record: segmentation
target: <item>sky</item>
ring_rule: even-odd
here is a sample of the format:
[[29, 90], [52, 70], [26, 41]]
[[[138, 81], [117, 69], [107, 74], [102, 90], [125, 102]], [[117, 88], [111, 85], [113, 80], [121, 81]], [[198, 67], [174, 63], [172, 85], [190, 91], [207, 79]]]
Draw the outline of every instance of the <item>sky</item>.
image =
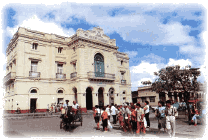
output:
[[119, 48], [119, 52], [126, 52], [129, 56], [129, 66], [131, 77], [131, 90], [134, 91], [143, 86], [141, 82], [147, 80], [154, 82], [157, 77], [152, 74], [167, 66], [179, 65], [183, 67], [190, 64], [192, 68], [200, 68], [202, 75], [197, 79], [201, 82], [205, 82], [206, 70], [205, 64], [206, 48], [204, 41], [206, 34], [206, 8], [201, 4], [160, 4], [128, 3], [124, 4], [118, 3], [108, 3], [102, 4], [96, 3], [92, 4], [86, 3], [62, 2], [58, 4], [13, 4], [15, 3], [6, 4], [2, 9], [2, 26], [3, 36], [2, 55], [1, 57], [4, 63], [3, 66], [3, 70], [5, 73], [6, 63], [6, 59], [5, 54], [7, 46], [10, 40], [19, 27], [23, 27], [48, 33], [52, 33], [68, 37], [76, 33], [77, 28], [81, 28], [85, 30], [90, 30], [94, 27], [100, 26], [104, 31], [104, 33], [112, 39], [116, 39], [116, 44]]

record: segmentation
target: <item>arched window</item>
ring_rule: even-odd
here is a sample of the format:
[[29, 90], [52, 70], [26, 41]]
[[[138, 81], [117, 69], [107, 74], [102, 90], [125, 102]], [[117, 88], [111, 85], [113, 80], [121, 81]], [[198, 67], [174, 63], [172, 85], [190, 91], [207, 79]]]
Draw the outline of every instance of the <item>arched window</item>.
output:
[[123, 94], [125, 94], [125, 91], [123, 91]]
[[60, 94], [63, 94], [63, 90], [58, 90], [59, 95]]
[[37, 90], [36, 89], [32, 89], [30, 93], [37, 93]]
[[97, 53], [94, 58], [94, 62], [95, 72], [95, 77], [104, 77], [104, 60], [103, 56], [99, 53]]

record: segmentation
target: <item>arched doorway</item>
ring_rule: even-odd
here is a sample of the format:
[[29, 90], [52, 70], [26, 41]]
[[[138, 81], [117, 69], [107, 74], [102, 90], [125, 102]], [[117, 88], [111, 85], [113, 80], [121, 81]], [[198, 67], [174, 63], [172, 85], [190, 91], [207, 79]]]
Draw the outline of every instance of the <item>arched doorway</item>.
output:
[[109, 105], [115, 104], [114, 103], [114, 88], [110, 88], [109, 91]]
[[104, 101], [103, 90], [104, 90], [101, 86], [98, 90], [98, 102], [99, 106], [103, 106], [102, 107], [104, 106]]
[[104, 60], [103, 56], [99, 53], [97, 53], [94, 58], [94, 65], [95, 73], [95, 77], [104, 77]]
[[86, 90], [86, 106], [87, 110], [92, 110], [93, 103], [92, 102], [92, 90], [89, 86]]

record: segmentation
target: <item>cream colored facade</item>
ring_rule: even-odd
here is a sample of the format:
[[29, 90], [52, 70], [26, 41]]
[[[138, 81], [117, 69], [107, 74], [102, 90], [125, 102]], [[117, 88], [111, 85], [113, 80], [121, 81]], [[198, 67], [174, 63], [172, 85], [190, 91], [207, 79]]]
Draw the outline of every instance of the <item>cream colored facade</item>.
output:
[[[39, 111], [44, 111], [47, 109], [47, 105], [53, 103], [69, 101], [68, 105], [72, 105], [72, 101], [76, 100], [83, 110], [91, 109], [91, 106], [99, 105], [98, 99], [103, 102], [105, 106], [111, 103], [120, 105], [124, 102], [131, 102], [131, 84], [129, 66], [129, 58], [127, 54], [118, 52], [118, 48], [116, 45], [115, 39], [111, 39], [105, 35], [103, 30], [101, 28], [97, 27], [92, 30], [85, 31], [79, 28], [74, 35], [70, 37], [66, 37], [35, 31], [20, 27], [9, 43], [6, 53], [7, 57], [7, 66], [6, 75], [4, 78], [4, 83], [6, 91], [5, 98], [5, 110], [13, 111], [20, 107], [21, 110], [26, 112], [35, 107]], [[103, 74], [99, 75], [99, 70]], [[101, 58], [101, 60], [96, 58]], [[91, 97], [91, 102], [89, 97]]]
[[137, 91], [138, 91], [138, 95], [137, 102], [140, 102], [142, 106], [144, 106], [144, 102], [147, 101], [149, 102], [149, 105], [153, 107], [158, 105], [158, 101], [160, 100], [159, 98], [159, 94], [153, 91], [152, 91], [150, 86], [147, 86], [143, 87], [139, 87]]

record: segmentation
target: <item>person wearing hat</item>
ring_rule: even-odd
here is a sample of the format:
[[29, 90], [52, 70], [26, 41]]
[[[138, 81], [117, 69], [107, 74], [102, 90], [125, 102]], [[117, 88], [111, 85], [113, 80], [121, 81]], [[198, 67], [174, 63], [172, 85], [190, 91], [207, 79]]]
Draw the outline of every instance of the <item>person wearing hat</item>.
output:
[[137, 119], [137, 129], [136, 133], [139, 134], [140, 134], [141, 130], [142, 130], [145, 135], [146, 133], [146, 129], [144, 125], [144, 120], [145, 122], [144, 118], [145, 119], [144, 115], [145, 117], [144, 111], [141, 107], [141, 106], [138, 102], [137, 105], [136, 115]]
[[165, 112], [166, 118], [166, 127], [168, 131], [168, 133], [170, 137], [174, 137], [175, 135], [175, 115], [177, 112], [177, 110], [175, 106], [174, 108], [171, 104], [171, 102], [172, 101], [168, 100], [166, 102], [166, 108]]

